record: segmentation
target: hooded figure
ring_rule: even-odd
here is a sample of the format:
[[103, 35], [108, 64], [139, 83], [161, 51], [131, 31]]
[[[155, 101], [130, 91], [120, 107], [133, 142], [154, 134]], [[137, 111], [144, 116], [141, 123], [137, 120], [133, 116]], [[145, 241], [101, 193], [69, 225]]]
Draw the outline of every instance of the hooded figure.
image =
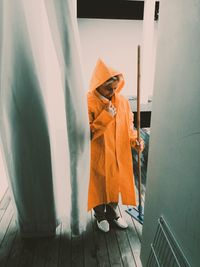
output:
[[[90, 176], [88, 199], [88, 210], [94, 209], [100, 205], [105, 205], [109, 203], [118, 203], [119, 199], [119, 194], [121, 194], [122, 204], [136, 206], [136, 201], [135, 186], [134, 181], [132, 159], [131, 146], [137, 148], [137, 132], [133, 128], [133, 117], [128, 100], [123, 96], [120, 93], [124, 84], [124, 80], [122, 74], [109, 67], [107, 67], [103, 61], [99, 58], [93, 73], [88, 94], [88, 107], [91, 136], [91, 153]], [[99, 218], [103, 220], [106, 218]]]

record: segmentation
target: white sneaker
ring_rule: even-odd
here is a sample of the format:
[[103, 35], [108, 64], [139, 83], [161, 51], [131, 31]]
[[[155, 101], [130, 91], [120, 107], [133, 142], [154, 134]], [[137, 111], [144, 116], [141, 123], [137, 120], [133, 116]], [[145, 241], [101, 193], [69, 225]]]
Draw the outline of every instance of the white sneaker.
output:
[[99, 222], [97, 220], [97, 225], [100, 230], [104, 232], [108, 232], [110, 228], [109, 225], [108, 221], [107, 220], [103, 220]]
[[114, 223], [119, 227], [125, 229], [129, 226], [128, 225], [124, 219], [120, 217], [118, 218], [113, 220]]

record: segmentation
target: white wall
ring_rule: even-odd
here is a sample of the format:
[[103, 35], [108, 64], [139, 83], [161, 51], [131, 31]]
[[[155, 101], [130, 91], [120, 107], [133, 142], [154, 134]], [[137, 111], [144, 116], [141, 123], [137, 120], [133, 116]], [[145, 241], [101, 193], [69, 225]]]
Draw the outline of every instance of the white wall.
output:
[[[109, 65], [122, 72], [124, 75], [126, 82], [123, 93], [125, 95], [136, 95], [137, 89], [137, 46], [141, 44], [141, 73], [142, 71], [142, 63], [147, 64], [148, 59], [149, 72], [146, 67], [145, 77], [141, 75], [141, 98], [143, 103], [145, 103], [150, 95], [152, 96], [152, 86], [148, 86], [142, 79], [146, 78], [151, 82], [154, 80], [148, 77], [154, 75], [154, 70], [157, 36], [157, 22], [154, 22], [154, 29], [148, 29], [154, 35], [152, 36], [143, 33], [144, 27], [142, 20], [124, 20], [102, 19], [78, 19], [78, 23], [80, 35], [82, 54], [84, 75], [85, 77], [85, 90], [87, 90], [90, 78], [97, 59], [99, 56]], [[149, 65], [148, 55], [149, 51], [148, 44], [146, 46], [146, 59], [143, 58], [143, 40], [149, 41], [150, 36], [153, 40], [152, 61], [152, 65]], [[145, 87], [143, 91], [142, 87], [143, 83]], [[147, 29], [148, 25], [144, 28]]]
[[98, 58], [101, 57], [107, 64], [120, 71], [124, 74], [126, 82], [125, 88], [123, 93], [127, 95], [136, 95], [136, 79], [137, 75], [136, 71], [137, 65], [137, 45], [141, 44], [142, 38], [142, 21], [136, 20], [122, 20], [100, 19], [78, 19], [78, 23], [80, 35], [82, 49], [83, 67], [86, 85], [86, 89], [87, 91], [90, 78], [94, 67]]
[[142, 242], [142, 251], [141, 255], [144, 266], [146, 266], [146, 262], [157, 225], [157, 220], [160, 215], [164, 216], [176, 238], [183, 250], [192, 267], [196, 267], [200, 266], [200, 211], [199, 207], [200, 199], [200, 166], [199, 162], [200, 158], [200, 79], [199, 71], [200, 67], [200, 51], [199, 47], [200, 39], [200, 2], [195, 0], [188, 1], [186, 0], [169, 0], [167, 1], [162, 1], [160, 8], [160, 22], [159, 26], [155, 85], [154, 88], [154, 97], [152, 111], [151, 132], [149, 158], [147, 174], [147, 181], [146, 200], [144, 214], [144, 222]]

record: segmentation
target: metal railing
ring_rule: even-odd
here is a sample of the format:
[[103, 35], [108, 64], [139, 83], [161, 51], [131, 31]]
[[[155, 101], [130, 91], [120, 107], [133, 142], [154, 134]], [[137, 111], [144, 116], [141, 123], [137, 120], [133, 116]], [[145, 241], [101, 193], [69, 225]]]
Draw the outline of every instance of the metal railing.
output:
[[151, 245], [151, 249], [147, 264], [147, 267], [191, 267], [191, 266], [188, 262], [183, 252], [166, 222], [163, 217], [160, 217], [158, 221], [158, 225], [154, 239], [152, 244]]

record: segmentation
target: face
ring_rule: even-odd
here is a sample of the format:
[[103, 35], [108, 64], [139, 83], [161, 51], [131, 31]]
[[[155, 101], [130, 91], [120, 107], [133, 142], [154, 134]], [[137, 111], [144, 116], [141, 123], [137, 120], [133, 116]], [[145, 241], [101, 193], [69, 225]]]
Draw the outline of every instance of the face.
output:
[[102, 95], [106, 98], [110, 100], [111, 100], [112, 96], [114, 95], [116, 90], [118, 86], [119, 81], [115, 81], [113, 82], [108, 85], [103, 85], [99, 86], [96, 90]]

